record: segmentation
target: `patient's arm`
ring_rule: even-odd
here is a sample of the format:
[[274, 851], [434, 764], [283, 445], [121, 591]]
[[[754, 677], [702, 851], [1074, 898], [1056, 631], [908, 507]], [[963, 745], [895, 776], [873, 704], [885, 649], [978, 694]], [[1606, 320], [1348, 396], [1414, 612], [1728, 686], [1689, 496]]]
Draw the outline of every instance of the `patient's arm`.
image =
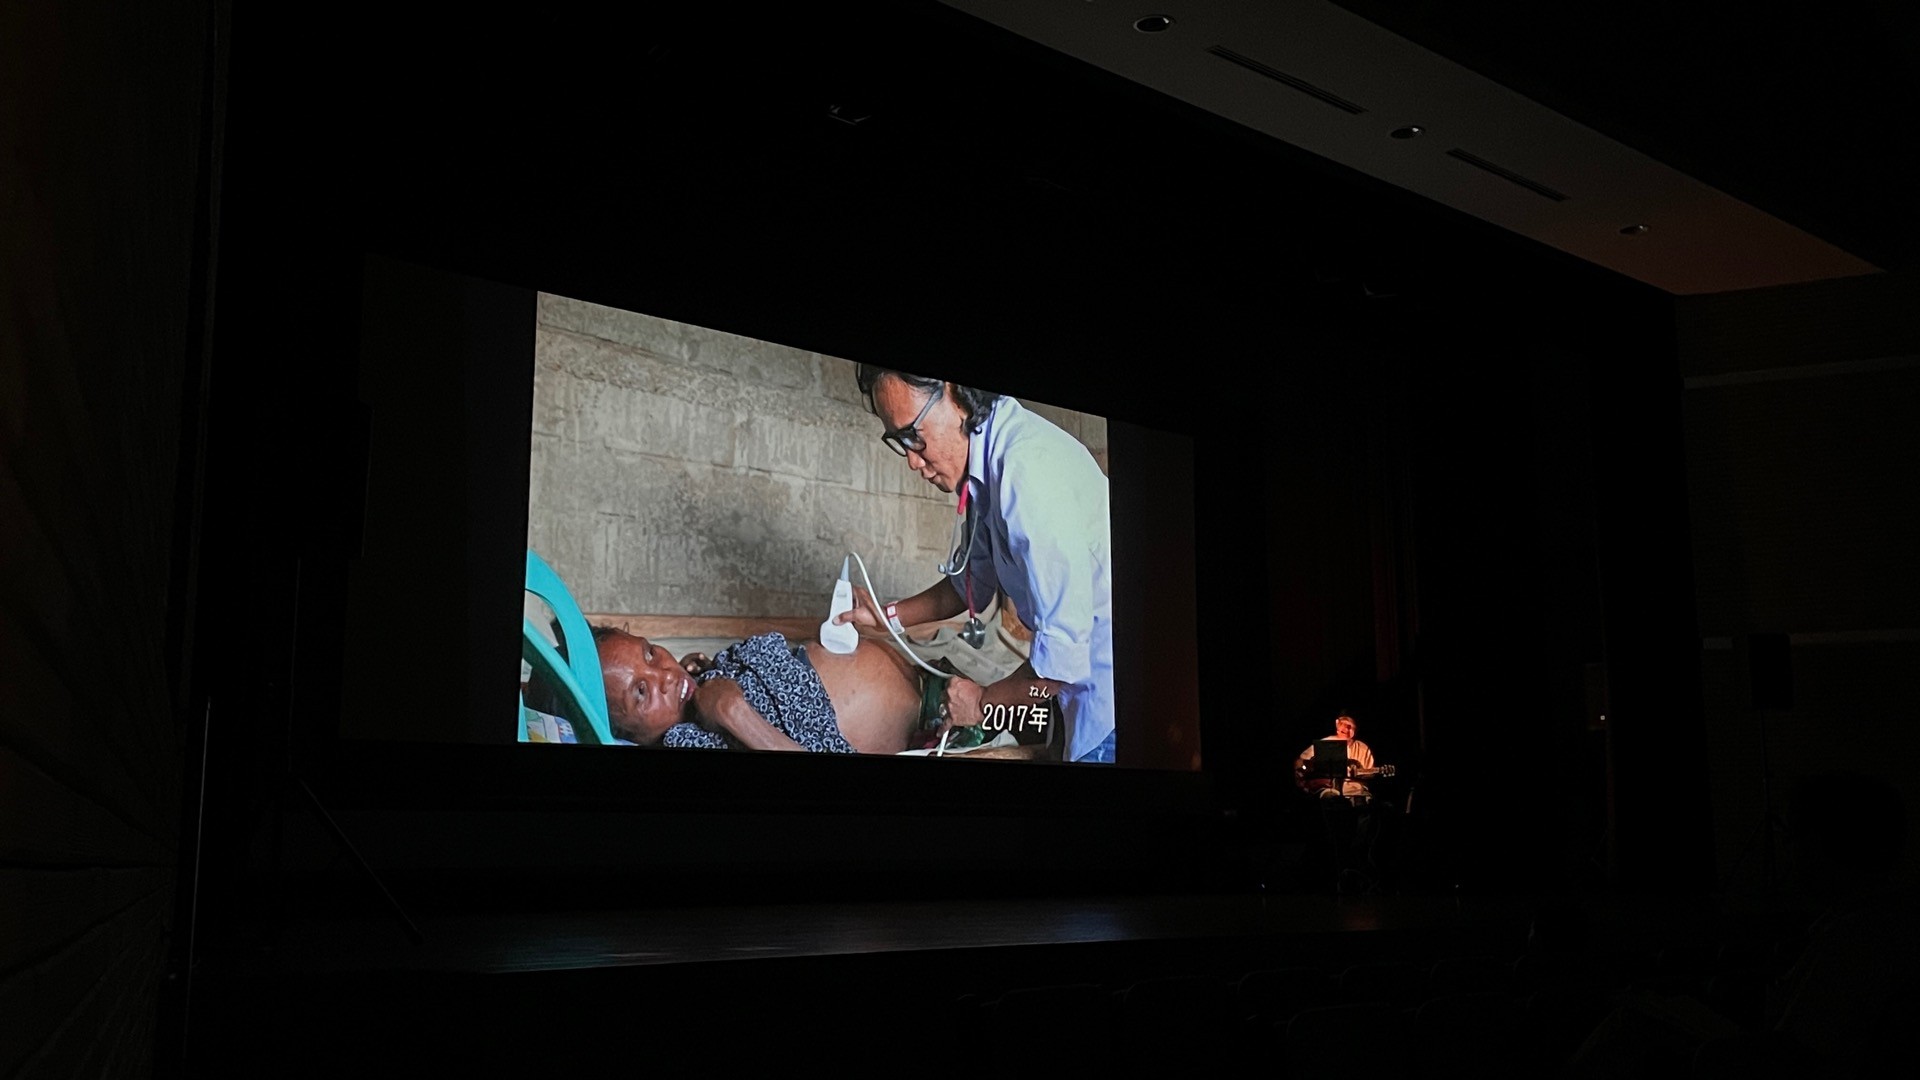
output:
[[735, 744], [749, 749], [801, 751], [802, 747], [768, 722], [746, 700], [738, 684], [727, 678], [714, 678], [697, 687], [690, 704], [696, 720], [702, 727], [721, 733]]

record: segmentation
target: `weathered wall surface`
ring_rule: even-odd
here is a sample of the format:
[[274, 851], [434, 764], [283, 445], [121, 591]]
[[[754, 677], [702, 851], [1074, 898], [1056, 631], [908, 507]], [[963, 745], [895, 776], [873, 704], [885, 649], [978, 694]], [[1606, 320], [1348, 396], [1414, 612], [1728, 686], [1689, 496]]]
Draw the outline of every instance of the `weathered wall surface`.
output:
[[[880, 425], [865, 407], [850, 361], [545, 294], [538, 309], [528, 544], [561, 574], [587, 612], [801, 617], [822, 612], [845, 552], [860, 552], [878, 590], [890, 598], [913, 594], [934, 581], [954, 524], [953, 500], [924, 482], [879, 441]], [[1074, 435], [1106, 466], [1105, 420], [1023, 401]]]

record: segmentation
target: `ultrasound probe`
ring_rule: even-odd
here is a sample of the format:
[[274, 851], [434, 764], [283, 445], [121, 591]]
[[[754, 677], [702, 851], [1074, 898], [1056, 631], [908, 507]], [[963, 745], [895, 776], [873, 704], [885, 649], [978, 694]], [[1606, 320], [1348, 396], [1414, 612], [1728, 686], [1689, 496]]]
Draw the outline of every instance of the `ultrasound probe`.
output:
[[853, 604], [851, 584], [848, 575], [848, 561], [843, 559], [842, 571], [834, 586], [829, 614], [819, 627], [819, 639], [823, 647], [834, 653], [844, 655], [854, 652], [858, 643], [858, 635], [855, 627], [850, 623], [839, 623], [835, 621], [840, 614], [852, 609]]
[[[953, 674], [934, 667], [926, 662], [910, 648], [907, 642], [882, 610], [863, 559], [857, 552], [849, 552], [849, 557], [859, 569], [865, 582], [868, 599], [880, 624], [885, 626], [904, 653], [924, 670], [942, 679], [952, 678]], [[844, 608], [840, 602], [840, 591], [842, 587], [851, 588], [845, 577], [845, 565], [843, 561], [843, 575], [835, 588], [835, 597], [826, 623], [831, 624], [840, 612], [851, 607], [851, 601]], [[852, 623], [846, 623], [837, 628], [846, 630], [850, 636], [853, 632]], [[823, 624], [822, 632], [823, 644], [827, 627]]]

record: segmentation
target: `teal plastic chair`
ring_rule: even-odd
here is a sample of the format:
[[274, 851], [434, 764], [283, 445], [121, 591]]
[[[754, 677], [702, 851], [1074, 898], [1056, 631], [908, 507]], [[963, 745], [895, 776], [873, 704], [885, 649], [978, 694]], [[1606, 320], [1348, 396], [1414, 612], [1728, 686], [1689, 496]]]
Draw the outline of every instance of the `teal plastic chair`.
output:
[[[566, 653], [564, 659], [535, 624], [523, 616], [523, 659], [557, 691], [580, 744], [611, 745], [616, 741], [611, 730], [600, 663], [590, 626], [561, 579], [532, 549], [528, 549], [525, 589], [542, 599], [555, 612]], [[527, 742], [528, 711], [522, 694], [518, 741]]]

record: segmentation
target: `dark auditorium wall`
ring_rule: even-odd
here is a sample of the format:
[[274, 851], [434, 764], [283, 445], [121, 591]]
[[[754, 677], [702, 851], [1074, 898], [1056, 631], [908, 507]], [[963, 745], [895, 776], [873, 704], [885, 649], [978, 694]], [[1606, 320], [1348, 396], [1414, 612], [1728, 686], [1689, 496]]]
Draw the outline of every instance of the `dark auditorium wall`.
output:
[[[1428, 256], [1428, 271], [1387, 294], [1326, 298], [1335, 326], [1319, 340], [1289, 343], [1315, 357], [1311, 373], [1276, 372], [1270, 381], [1280, 420], [1266, 435], [1268, 566], [1275, 705], [1263, 752], [1287, 759], [1328, 730], [1334, 709], [1352, 710], [1378, 759], [1402, 770], [1397, 792], [1410, 792], [1420, 820], [1417, 885], [1541, 889], [1675, 883], [1705, 852], [1705, 803], [1679, 814], [1635, 759], [1621, 763], [1609, 814], [1609, 743], [1655, 743], [1697, 721], [1679, 409], [1662, 391], [1675, 380], [1670, 296], [1517, 244], [1490, 254], [1462, 244]], [[1623, 691], [1621, 714], [1602, 720], [1597, 686], [1611, 680]]]
[[[1920, 812], [1920, 686], [1920, 575], [1913, 567], [1920, 544], [1920, 427], [1914, 423], [1920, 388], [1920, 278], [1907, 272], [1683, 300], [1678, 305], [1691, 508], [1719, 877], [1728, 889], [1751, 892], [1766, 885], [1762, 773], [1763, 731], [1776, 813], [1783, 795], [1807, 776], [1839, 772], [1833, 795], [1845, 800], [1850, 784], [1869, 780], [1893, 786], [1904, 798], [1909, 836]], [[1750, 696], [1751, 635], [1788, 634], [1786, 673], [1792, 699], [1757, 710]], [[1901, 870], [1911, 878], [1915, 861], [1910, 844]], [[1781, 866], [1775, 885], [1790, 885]]]
[[210, 18], [226, 4], [123, 5], [71, 0], [24, 0], [0, 7], [0, 343], [0, 818], [0, 1072], [11, 1076], [148, 1075], [153, 1067], [162, 985], [176, 921], [176, 831], [182, 803], [186, 636], [185, 516], [176, 513], [186, 435], [183, 406], [203, 325], [210, 216], [211, 105]]
[[[1427, 671], [1429, 727], [1455, 795], [1447, 816], [1458, 846], [1487, 857], [1478, 884], [1524, 884], [1589, 868], [1604, 832], [1580, 681], [1601, 647], [1599, 579], [1610, 566], [1625, 732], [1659, 740], [1672, 730], [1670, 687], [1691, 685], [1670, 644], [1693, 635], [1686, 541], [1669, 298], [1394, 192], [964, 21], [929, 2], [863, 29], [874, 40], [915, 41], [917, 51], [865, 49], [864, 37], [800, 16], [823, 59], [786, 71], [799, 39], [767, 30], [729, 42], [731, 62], [759, 75], [709, 87], [708, 28], [621, 23], [553, 80], [542, 65], [503, 65], [451, 109], [420, 117], [496, 48], [548, 41], [559, 59], [587, 47], [563, 19], [511, 33], [469, 26], [469, 45], [440, 52], [441, 19], [391, 20], [379, 36], [256, 13], [236, 64], [222, 284], [221, 365], [210, 450], [210, 540], [228, 577], [226, 738], [217, 738], [206, 843], [228, 869], [267, 865], [252, 809], [272, 801], [287, 730], [315, 730], [330, 718], [326, 564], [351, 556], [355, 317], [362, 248], [492, 281], [546, 289], [843, 355], [948, 358], [989, 385], [1012, 375], [1037, 398], [1195, 434], [1199, 611], [1215, 662], [1271, 638], [1269, 672], [1211, 679], [1202, 691], [1204, 759], [1233, 806], [1297, 808], [1288, 763], [1339, 703], [1362, 711], [1366, 737], [1400, 764], [1423, 765], [1417, 671]], [[348, 831], [382, 871], [621, 865], [726, 875], [787, 860], [810, 821], [705, 814], [684, 829], [584, 827], [561, 845], [523, 820], [373, 813], [320, 784]], [[651, 40], [642, 138], [611, 140], [607, 168], [563, 170], [519, 144], [530, 128], [584, 142], [627, 120], [630, 54]], [[1158, 881], [1189, 875], [1198, 846], [1182, 834], [1159, 851], [1132, 828], [1104, 832], [1085, 860]], [[812, 110], [850, 72], [887, 84], [898, 122], [851, 129]], [[1628, 845], [1653, 867], [1690, 857], [1661, 801]], [[239, 869], [206, 887], [208, 921], [228, 924], [261, 911]], [[1486, 740], [1519, 738], [1541, 767], [1480, 782]], [[305, 811], [290, 815], [286, 847], [340, 870], [339, 854]], [[342, 54], [359, 59], [344, 100], [311, 74]], [[1602, 546], [1596, 491], [1638, 515]], [[676, 254], [671, 275], [631, 255], [625, 240]], [[1009, 863], [979, 877], [1030, 889], [1034, 868]], [[861, 827], [917, 837], [921, 823], [872, 815]], [[435, 789], [414, 776], [399, 794], [431, 806]], [[1511, 801], [1514, 788], [1543, 791], [1552, 812]], [[1156, 378], [1087, 378], [1092, 362]], [[1315, 209], [1287, 218], [1246, 213], [1271, 203]], [[977, 86], [955, 74], [981, 67], [1004, 76]], [[342, 889], [356, 905], [371, 895], [356, 879]], [[1504, 848], [1477, 838], [1525, 830]]]
[[[1180, 282], [1196, 275], [1189, 261], [1151, 258], [1203, 231], [1181, 214], [1125, 231], [1111, 228], [1117, 201], [1163, 175], [1196, 186], [1209, 175], [1181, 155], [1138, 155], [1115, 131], [1207, 150], [1210, 142], [1154, 110], [1060, 111], [1059, 129], [978, 100], [1054, 101], [1030, 84], [1074, 87], [1091, 75], [1039, 65], [1035, 47], [975, 29], [955, 42], [926, 25], [960, 18], [929, 1], [852, 35], [815, 13], [789, 14], [738, 36], [727, 20], [687, 16], [688, 29], [629, 12], [589, 42], [568, 19], [460, 27], [464, 47], [448, 49], [437, 13], [382, 15], [383, 34], [254, 10], [236, 28], [223, 207], [221, 302], [208, 446], [208, 597], [223, 660], [209, 761], [202, 908], [208, 955], [288, 909], [385, 914], [307, 806], [283, 801], [282, 771], [291, 760], [398, 897], [416, 913], [459, 904], [504, 905], [510, 878], [539, 899], [629, 901], [635, 877], [727, 897], [852, 891], [929, 892], [933, 884], [1032, 890], [1094, 873], [1202, 881], [1189, 821], [1142, 804], [1127, 811], [1154, 820], [1097, 834], [1083, 859], [985, 853], [970, 876], [971, 851], [921, 853], [931, 803], [969, 829], [1008, 801], [992, 784], [940, 797], [885, 763], [851, 762], [853, 784], [821, 783], [808, 771], [834, 763], [774, 761], [767, 785], [706, 786], [683, 813], [668, 784], [696, 766], [678, 755], [613, 757], [594, 767], [673, 772], [660, 783], [602, 775], [598, 807], [543, 770], [579, 757], [522, 755], [522, 747], [406, 748], [401, 741], [470, 722], [462, 709], [377, 716], [395, 736], [381, 762], [422, 761], [420, 771], [363, 764], [326, 737], [339, 716], [342, 581], [360, 534], [377, 539], [379, 506], [358, 510], [379, 443], [355, 459], [354, 407], [365, 406], [375, 430], [399, 413], [378, 395], [386, 364], [368, 363], [370, 394], [359, 383], [364, 256], [370, 252], [507, 286], [534, 287], [848, 357], [913, 356], [998, 386], [1011, 373], [1038, 398], [1181, 431], [1203, 396], [1165, 383], [1098, 377], [1058, 356], [1143, 357], [1148, 365], [1213, 354], [1218, 333]], [[892, 39], [892, 19], [914, 28], [945, 65], [993, 70], [977, 50], [1025, 54], [1003, 85], [920, 75], [887, 96], [904, 122], [855, 130], [805, 106], [843, 72], [932, 64], [865, 44]], [[525, 475], [526, 434], [503, 422], [487, 451], [521, 461], [470, 462], [473, 488], [520, 517], [510, 539], [523, 545], [525, 503], [502, 478]], [[1076, 196], [1027, 182], [1028, 167], [1067, 137], [1099, 155], [1059, 154], [1095, 190]], [[601, 168], [563, 168], [523, 145], [525, 131], [606, 141]], [[491, 400], [527, 393], [526, 376], [455, 351]], [[1243, 582], [1257, 534], [1232, 533], [1208, 564]], [[425, 547], [492, 533], [469, 517], [403, 537]], [[746, 76], [709, 87], [711, 34], [723, 35]], [[1196, 500], [1239, 500], [1244, 485], [1228, 470], [1197, 477]], [[1070, 780], [1026, 783], [1005, 781], [1076, 816]], [[541, 815], [497, 813], [498, 793], [540, 804]], [[358, 78], [338, 89], [323, 77], [343, 56]], [[427, 367], [424, 347], [397, 356], [409, 377]], [[616, 139], [636, 92], [653, 103]], [[1009, 259], [1010, 240], [1060, 256]], [[544, 59], [491, 66], [495, 48]], [[866, 854], [913, 847], [910, 867]], [[1236, 603], [1227, 627], [1258, 621], [1250, 606]], [[488, 76], [454, 96], [474, 64]], [[786, 22], [806, 24], [804, 38], [774, 33]], [[640, 91], [631, 61], [650, 58]], [[1250, 139], [1237, 160], [1269, 153]], [[338, 896], [305, 881], [326, 877]]]

